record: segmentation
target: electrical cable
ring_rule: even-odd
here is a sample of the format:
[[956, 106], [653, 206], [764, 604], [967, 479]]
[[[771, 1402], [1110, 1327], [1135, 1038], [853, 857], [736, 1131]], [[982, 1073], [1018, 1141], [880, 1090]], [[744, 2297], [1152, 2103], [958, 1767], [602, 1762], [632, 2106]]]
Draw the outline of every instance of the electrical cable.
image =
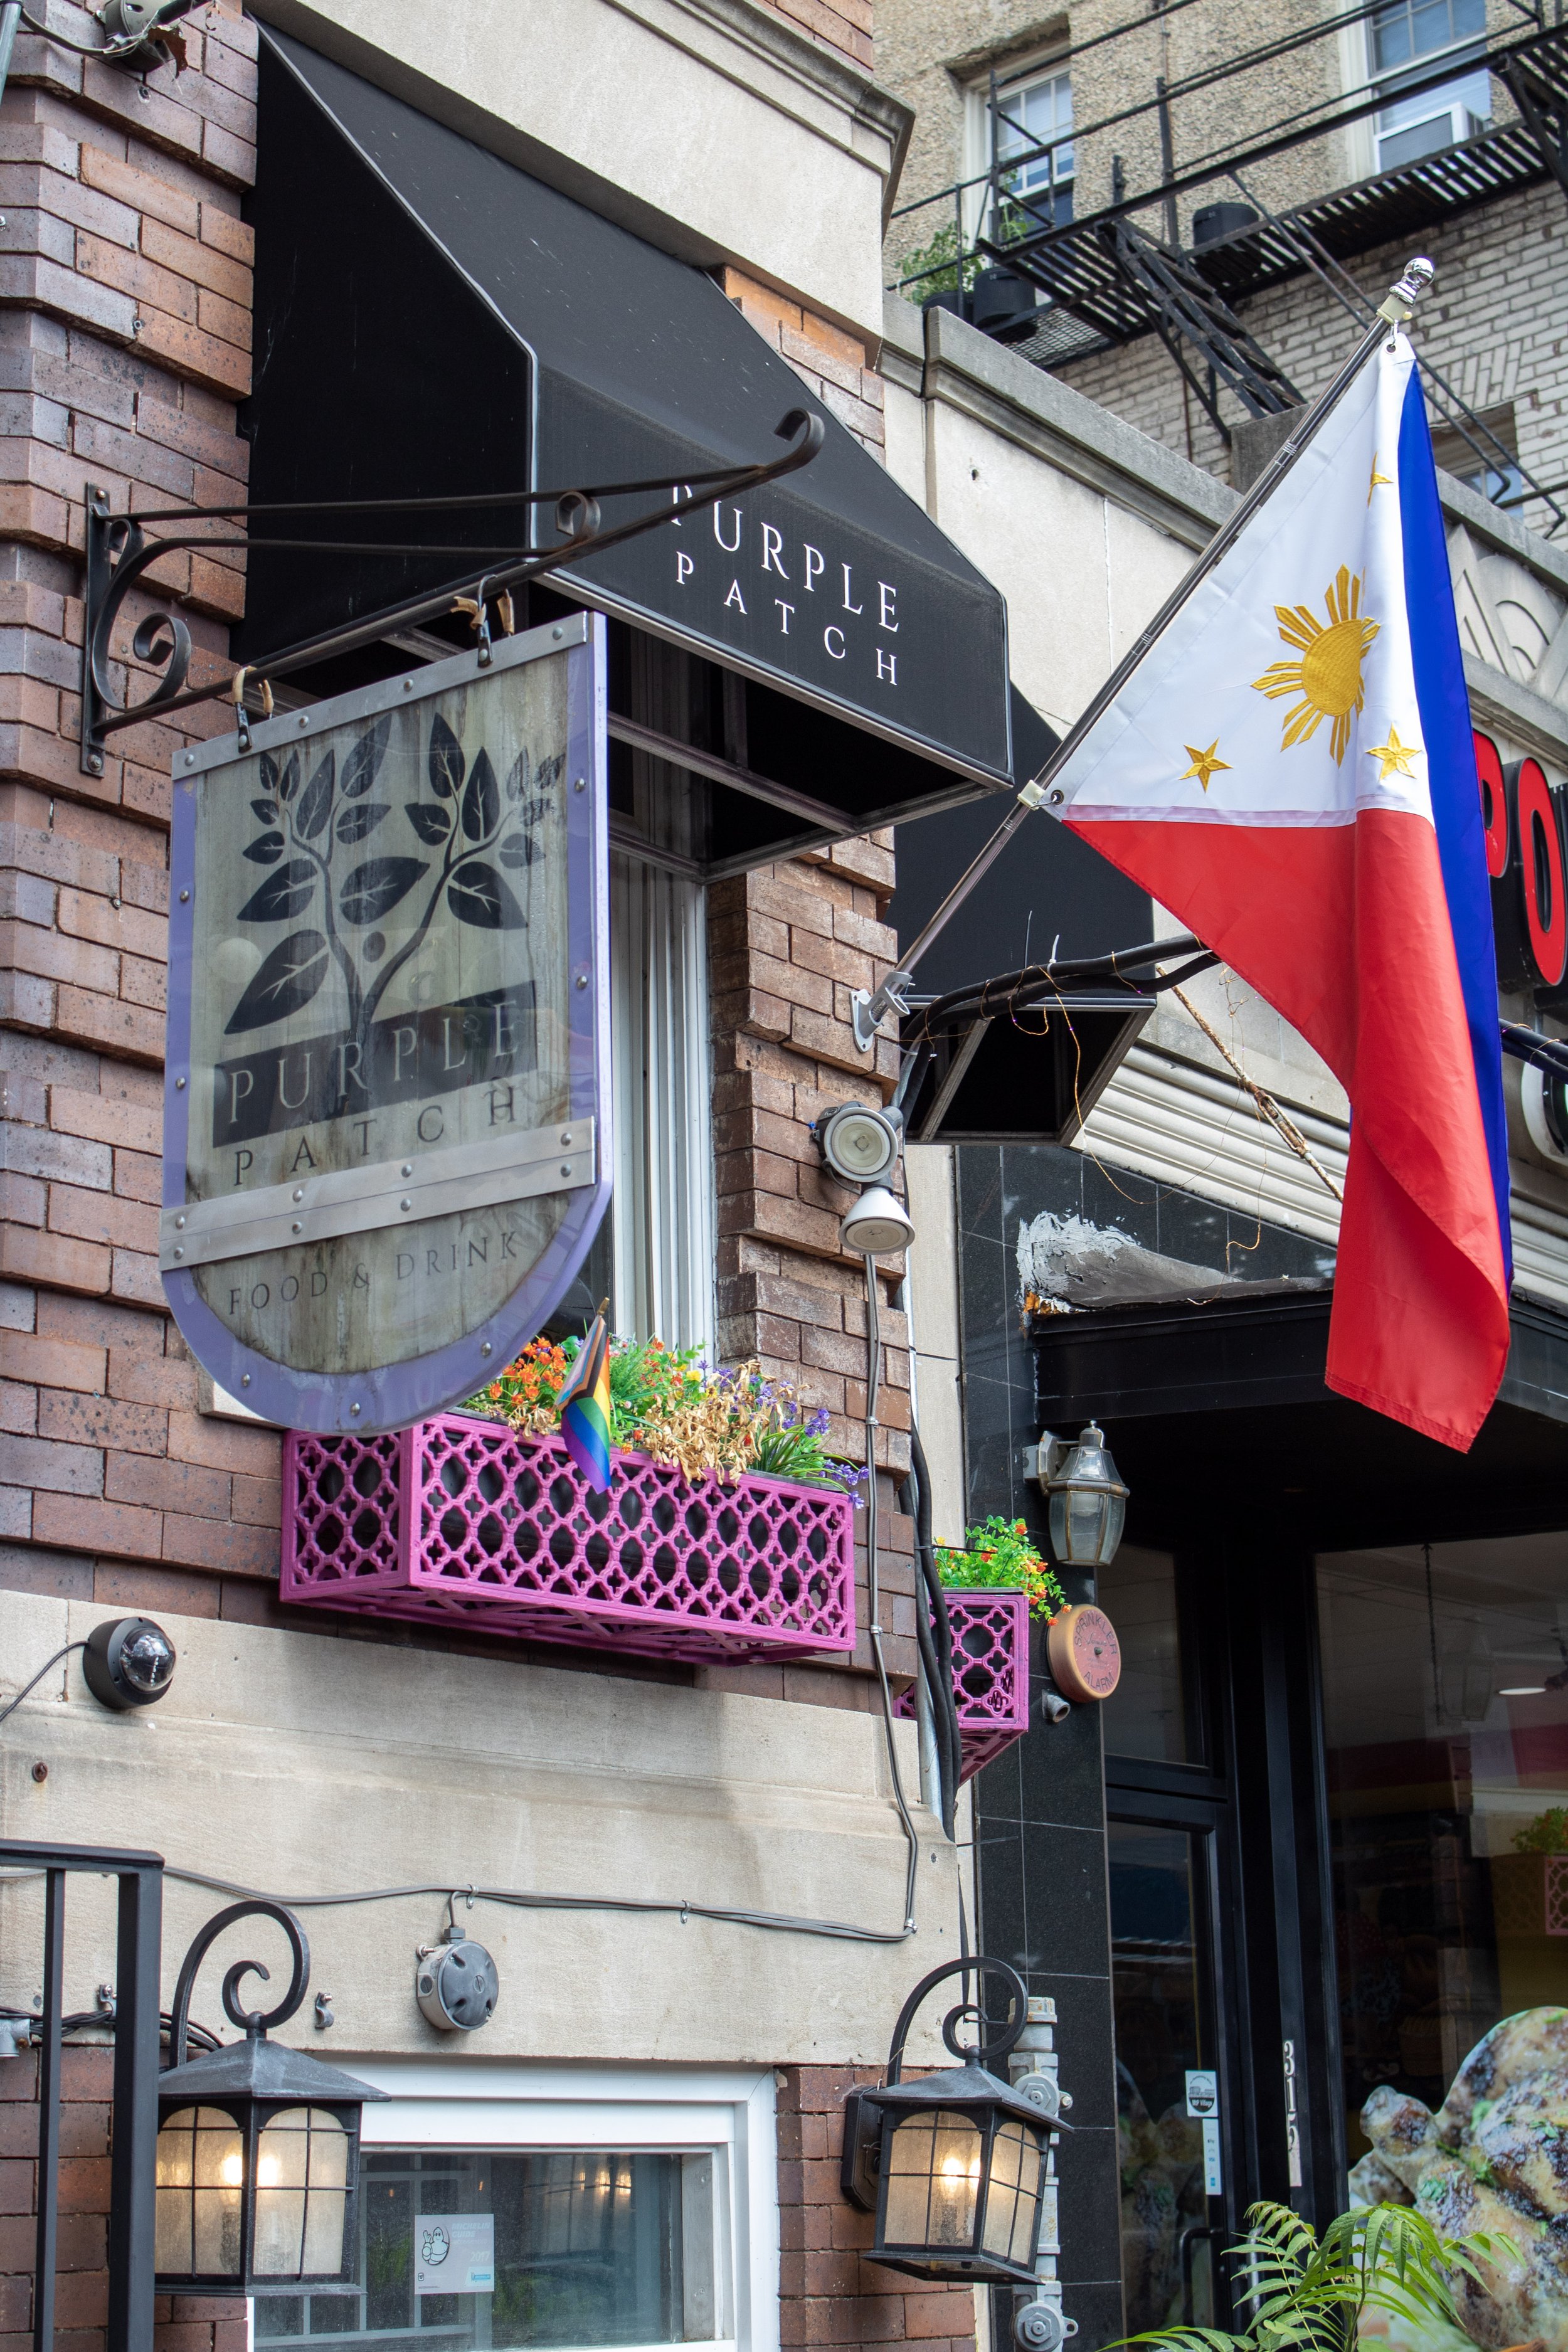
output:
[[[434, 1896], [446, 1900], [454, 1893], [510, 1907], [538, 1910], [599, 1911], [704, 1918], [720, 1923], [882, 1945], [901, 1945], [914, 1931], [911, 1926], [895, 1931], [877, 1929], [840, 1921], [758, 1911], [738, 1906], [714, 1906], [684, 1899], [557, 1894], [462, 1885], [454, 1889], [447, 1883], [424, 1883], [330, 1894], [279, 1895], [206, 1873], [165, 1864], [163, 1877], [238, 1898], [273, 1900], [294, 1911]], [[0, 1872], [0, 1884], [43, 1875], [40, 1871]]]
[[21, 1703], [52, 1668], [75, 1651], [83, 1649], [87, 1646], [85, 1639], [68, 1643], [55, 1654], [0, 1711], [0, 1723], [4, 1723]]
[[941, 1772], [940, 1812], [947, 1837], [954, 1838], [957, 1796], [962, 1772], [961, 1741], [952, 1671], [952, 1638], [946, 1597], [937, 1571], [931, 1532], [931, 1477], [917, 1426], [911, 1425], [911, 1471], [905, 1484], [906, 1507], [915, 1525], [916, 1556], [924, 1590], [923, 1601], [917, 1595], [917, 1628], [935, 1714]]
[[920, 1853], [919, 1836], [905, 1797], [897, 1754], [890, 1690], [883, 1650], [879, 1609], [879, 1529], [876, 1450], [877, 1412], [880, 1381], [880, 1337], [875, 1256], [864, 1255], [867, 1286], [868, 1358], [864, 1424], [867, 1457], [867, 1535], [868, 1627], [881, 1700], [886, 1744], [894, 1799], [908, 1843], [905, 1934], [915, 1933], [915, 1897]]

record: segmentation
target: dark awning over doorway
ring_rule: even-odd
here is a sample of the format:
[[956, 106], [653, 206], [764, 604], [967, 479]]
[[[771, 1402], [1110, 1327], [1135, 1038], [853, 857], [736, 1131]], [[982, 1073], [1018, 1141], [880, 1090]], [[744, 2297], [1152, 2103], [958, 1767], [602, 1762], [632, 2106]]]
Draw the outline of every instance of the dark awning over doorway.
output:
[[[321, 55], [269, 32], [263, 35], [256, 219], [258, 260], [252, 494], [258, 500], [456, 494], [505, 488], [589, 486], [766, 461], [782, 416], [803, 404], [826, 415], [826, 441], [811, 466], [784, 480], [608, 551], [552, 583], [625, 622], [612, 669], [612, 714], [699, 753], [704, 796], [695, 863], [722, 872], [802, 844], [950, 805], [1012, 780], [1005, 602], [742, 317], [713, 281]], [[441, 527], [442, 555], [252, 556], [244, 659], [451, 578], [454, 546], [521, 541], [518, 509], [478, 509]], [[647, 499], [605, 501], [606, 525], [647, 507]], [[630, 640], [679, 649], [660, 667]], [[403, 520], [369, 537], [414, 537]], [[554, 543], [545, 509], [538, 543]]]

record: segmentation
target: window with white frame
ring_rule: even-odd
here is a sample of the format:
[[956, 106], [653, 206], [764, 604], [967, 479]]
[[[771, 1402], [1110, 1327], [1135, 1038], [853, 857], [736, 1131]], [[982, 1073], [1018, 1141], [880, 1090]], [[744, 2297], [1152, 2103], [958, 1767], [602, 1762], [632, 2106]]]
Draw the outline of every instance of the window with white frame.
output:
[[[1074, 152], [1071, 79], [1066, 68], [1045, 61], [972, 86], [968, 111], [966, 177], [973, 179], [989, 172], [994, 160], [1006, 169], [1001, 184], [1002, 198], [984, 231], [1001, 243], [1014, 235], [1070, 221], [1073, 215]], [[976, 225], [984, 192], [976, 190]], [[1008, 194], [1027, 203], [1008, 207]]]
[[[1384, 100], [1373, 122], [1376, 169], [1386, 172], [1437, 152], [1485, 129], [1490, 119], [1490, 84], [1484, 60], [1487, 0], [1392, 0], [1367, 22], [1371, 79]], [[1427, 77], [1450, 56], [1456, 69], [1452, 79], [1419, 93], [1401, 95], [1402, 86]]]
[[355, 2285], [254, 2298], [255, 2352], [363, 2344], [383, 2352], [648, 2352], [676, 2343], [777, 2352], [778, 2245], [773, 2072], [552, 2068], [527, 2065], [465, 2067], [458, 2088], [449, 2063], [356, 2062], [356, 2070], [391, 2095], [365, 2112], [357, 2221], [358, 2263]]

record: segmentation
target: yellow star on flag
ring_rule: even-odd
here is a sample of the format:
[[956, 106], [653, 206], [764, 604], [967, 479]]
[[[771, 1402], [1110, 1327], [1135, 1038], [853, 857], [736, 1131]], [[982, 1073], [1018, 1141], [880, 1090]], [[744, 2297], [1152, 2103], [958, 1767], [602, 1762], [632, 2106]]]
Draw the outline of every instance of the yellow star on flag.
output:
[[1376, 486], [1391, 486], [1392, 478], [1381, 474], [1377, 469], [1377, 452], [1374, 450], [1367, 499], [1367, 505], [1370, 507]]
[[1196, 778], [1206, 793], [1213, 773], [1221, 771], [1230, 771], [1232, 764], [1217, 758], [1217, 739], [1205, 751], [1188, 744], [1184, 746], [1193, 764], [1183, 774], [1181, 781]]
[[1406, 746], [1401, 743], [1396, 729], [1390, 727], [1388, 741], [1380, 746], [1369, 747], [1366, 754], [1380, 761], [1380, 781], [1385, 781], [1391, 773], [1413, 777], [1412, 760], [1423, 754], [1421, 745]]

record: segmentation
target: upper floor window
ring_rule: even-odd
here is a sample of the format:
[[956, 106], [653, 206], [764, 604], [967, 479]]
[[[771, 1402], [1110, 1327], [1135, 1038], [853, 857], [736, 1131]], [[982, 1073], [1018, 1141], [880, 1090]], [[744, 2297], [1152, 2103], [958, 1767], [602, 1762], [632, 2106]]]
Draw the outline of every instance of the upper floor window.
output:
[[[1393, 0], [1372, 18], [1369, 26], [1372, 76], [1385, 101], [1374, 121], [1377, 168], [1385, 172], [1436, 153], [1485, 128], [1490, 118], [1490, 89], [1482, 49], [1486, 26], [1486, 0]], [[1452, 53], [1456, 74], [1438, 87], [1405, 96], [1401, 86], [1426, 77], [1447, 51]]]
[[[983, 152], [973, 159], [972, 169], [976, 174], [989, 170], [993, 158], [1005, 169], [1000, 185], [1001, 204], [990, 234], [1001, 240], [1047, 225], [1059, 226], [1072, 219], [1074, 164], [1071, 79], [1067, 70], [1047, 65], [1031, 68], [977, 88], [976, 127], [983, 135]], [[1029, 211], [1006, 206], [1008, 194], [1026, 199]]]

